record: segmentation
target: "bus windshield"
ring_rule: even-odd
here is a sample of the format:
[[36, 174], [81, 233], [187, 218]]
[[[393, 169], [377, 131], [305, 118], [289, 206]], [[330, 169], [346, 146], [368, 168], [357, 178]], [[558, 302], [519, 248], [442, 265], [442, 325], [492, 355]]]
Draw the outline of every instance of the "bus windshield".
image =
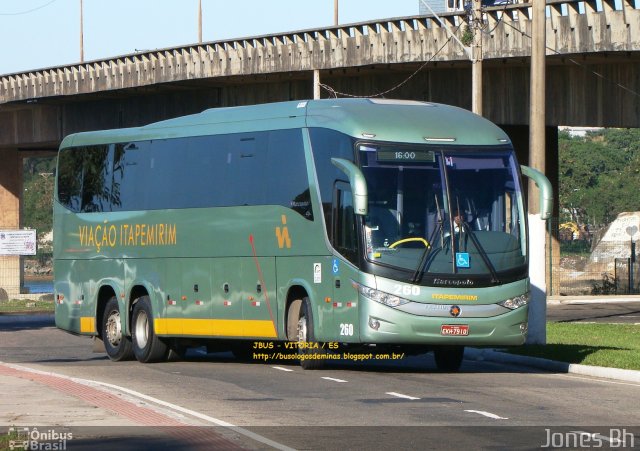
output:
[[413, 284], [435, 276], [471, 279], [486, 279], [489, 285], [506, 281], [500, 278], [506, 274], [512, 279], [514, 270], [525, 268], [526, 261], [525, 227], [521, 190], [513, 150], [507, 147], [481, 148], [456, 147], [450, 150], [427, 145], [419, 146], [384, 144], [358, 144], [358, 151], [361, 168], [367, 182], [369, 210], [364, 222], [365, 250], [367, 260], [375, 265], [399, 269], [409, 273]]

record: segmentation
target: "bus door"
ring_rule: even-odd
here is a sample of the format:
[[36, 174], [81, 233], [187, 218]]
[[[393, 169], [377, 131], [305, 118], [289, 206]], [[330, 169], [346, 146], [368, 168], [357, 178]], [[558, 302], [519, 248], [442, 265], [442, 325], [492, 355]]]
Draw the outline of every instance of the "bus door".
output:
[[333, 308], [333, 323], [335, 335], [339, 336], [338, 341], [343, 342], [359, 342], [359, 336], [357, 298], [357, 292], [351, 285], [353, 280], [358, 280], [356, 263], [358, 258], [358, 238], [356, 230], [357, 219], [353, 207], [353, 199], [350, 184], [339, 181], [335, 185], [333, 208], [333, 218], [334, 222], [332, 238], [333, 246], [339, 253], [332, 258], [331, 267], [334, 285]]

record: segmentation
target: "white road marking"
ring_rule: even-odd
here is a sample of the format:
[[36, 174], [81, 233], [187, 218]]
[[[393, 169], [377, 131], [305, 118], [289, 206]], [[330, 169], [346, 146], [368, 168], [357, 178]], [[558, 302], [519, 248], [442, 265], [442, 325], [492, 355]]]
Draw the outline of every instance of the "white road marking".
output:
[[421, 398], [402, 394], [401, 393], [393, 392], [387, 392], [386, 394], [400, 398], [412, 400], [418, 400]]
[[323, 379], [327, 380], [341, 383], [345, 383], [349, 381], [330, 377], [320, 377]]
[[272, 366], [272, 368], [278, 370], [288, 372], [293, 372], [294, 370], [277, 366]]
[[72, 377], [63, 374], [38, 370], [19, 365], [11, 364], [0, 361], [0, 363], [15, 369], [34, 373], [48, 375], [70, 380], [74, 382], [93, 387], [98, 386], [105, 387], [121, 391], [135, 397], [166, 407], [175, 411], [181, 412], [219, 426], [224, 426], [237, 433], [250, 438], [258, 442], [263, 443], [276, 449], [284, 451], [295, 451], [295, 449], [269, 439], [246, 429], [201, 413], [155, 398], [127, 388], [103, 382]]
[[489, 418], [496, 419], [506, 420], [509, 418], [502, 417], [498, 415], [488, 412], [484, 411], [472, 410], [465, 410], [465, 412], [480, 414], [481, 415]]

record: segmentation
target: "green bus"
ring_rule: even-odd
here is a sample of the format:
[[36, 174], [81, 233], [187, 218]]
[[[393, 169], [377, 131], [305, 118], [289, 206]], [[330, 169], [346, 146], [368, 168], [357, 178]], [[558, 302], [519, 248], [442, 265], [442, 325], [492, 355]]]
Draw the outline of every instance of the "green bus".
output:
[[550, 216], [550, 183], [540, 172], [518, 165], [509, 137], [494, 124], [463, 109], [434, 103], [378, 99], [336, 99], [288, 102], [216, 109], [135, 128], [80, 133], [67, 136], [60, 145], [54, 206], [55, 317], [57, 328], [102, 340], [107, 355], [115, 361], [135, 358], [141, 362], [162, 361], [173, 351], [182, 355], [191, 346], [231, 350], [238, 356], [251, 356], [256, 349], [274, 352], [295, 345], [302, 368], [318, 368], [331, 356], [328, 348], [391, 350], [417, 354], [433, 351], [438, 368], [457, 371], [466, 345], [521, 345], [526, 339], [529, 296], [527, 222], [520, 174], [528, 174], [541, 188], [541, 216]]

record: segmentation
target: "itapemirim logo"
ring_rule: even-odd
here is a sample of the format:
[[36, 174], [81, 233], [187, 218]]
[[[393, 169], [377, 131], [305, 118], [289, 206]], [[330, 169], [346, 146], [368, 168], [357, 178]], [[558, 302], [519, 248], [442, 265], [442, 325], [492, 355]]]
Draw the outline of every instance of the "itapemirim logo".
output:
[[41, 450], [58, 451], [67, 449], [67, 442], [73, 439], [73, 432], [59, 432], [51, 428], [40, 430], [36, 427], [11, 427], [8, 429], [9, 443], [9, 450]]

